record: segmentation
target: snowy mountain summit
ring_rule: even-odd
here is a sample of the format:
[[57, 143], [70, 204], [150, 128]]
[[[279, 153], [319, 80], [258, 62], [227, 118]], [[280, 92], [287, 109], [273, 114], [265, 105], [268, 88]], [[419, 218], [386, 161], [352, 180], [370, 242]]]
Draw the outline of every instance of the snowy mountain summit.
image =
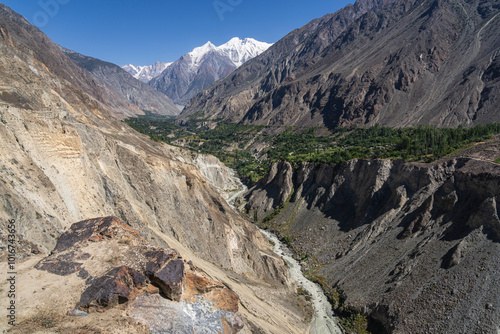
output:
[[158, 76], [150, 81], [149, 84], [164, 93], [177, 103], [181, 105], [186, 105], [187, 101], [202, 90], [216, 81], [227, 76], [247, 61], [257, 56], [267, 50], [272, 44], [261, 42], [251, 38], [242, 39], [235, 37], [223, 45], [217, 46], [210, 42], [194, 49], [183, 56], [171, 65]]
[[188, 53], [192, 60], [193, 65], [198, 65], [203, 61], [204, 57], [212, 52], [214, 52], [229, 59], [236, 67], [240, 67], [244, 63], [260, 54], [269, 48], [272, 44], [261, 42], [251, 38], [242, 39], [235, 37], [226, 43], [217, 47], [209, 41], [203, 46], [195, 48], [192, 52]]
[[166, 68], [172, 64], [170, 61], [170, 63], [160, 62], [156, 62], [155, 64], [147, 66], [139, 66], [131, 64], [121, 66], [123, 69], [139, 80], [146, 83], [161, 74]]

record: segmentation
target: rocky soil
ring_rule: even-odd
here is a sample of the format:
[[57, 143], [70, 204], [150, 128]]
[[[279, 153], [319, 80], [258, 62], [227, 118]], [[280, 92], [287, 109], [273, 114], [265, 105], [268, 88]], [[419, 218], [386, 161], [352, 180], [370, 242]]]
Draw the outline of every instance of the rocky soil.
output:
[[[289, 238], [297, 255], [306, 259], [302, 267], [324, 283], [326, 289], [336, 289], [345, 295], [344, 307], [368, 315], [372, 325], [376, 324], [388, 333], [498, 333], [500, 320], [500, 223], [498, 205], [500, 198], [500, 165], [490, 161], [462, 157], [447, 159], [428, 165], [385, 160], [365, 161], [350, 161], [336, 166], [303, 164], [295, 168], [287, 163], [276, 164], [267, 178], [249, 191], [247, 211], [252, 217], [255, 210], [262, 218], [280, 205], [285, 204], [279, 215], [268, 226], [282, 236]], [[496, 142], [484, 144], [488, 148], [498, 147]], [[500, 154], [497, 148], [491, 158], [498, 159]], [[472, 152], [480, 150], [477, 146]]]
[[[149, 328], [152, 333], [191, 333], [195, 332], [232, 334], [240, 331], [245, 325], [238, 313], [239, 303], [238, 296], [224, 285], [206, 278], [202, 272], [189, 261], [182, 258], [176, 250], [151, 246], [134, 230], [115, 217], [108, 217], [79, 222], [72, 225], [69, 231], [62, 235], [51, 255], [43, 258], [31, 269], [22, 276], [52, 278], [48, 280], [41, 279], [37, 281], [33, 291], [23, 291], [18, 301], [22, 303], [25, 299], [44, 298], [58, 301], [53, 305], [50, 314], [41, 315], [40, 299], [21, 311], [26, 318], [9, 332], [20, 333], [42, 331], [48, 328], [54, 332], [84, 329], [89, 323], [89, 318], [95, 317], [96, 312], [109, 321], [117, 313], [121, 313], [121, 317], [126, 319], [128, 314], [136, 322], [129, 319], [130, 324], [138, 331]], [[97, 321], [92, 323], [93, 332], [106, 333], [106, 322]], [[38, 317], [45, 317], [46, 324], [37, 324]], [[39, 275], [36, 270], [49, 273]]]

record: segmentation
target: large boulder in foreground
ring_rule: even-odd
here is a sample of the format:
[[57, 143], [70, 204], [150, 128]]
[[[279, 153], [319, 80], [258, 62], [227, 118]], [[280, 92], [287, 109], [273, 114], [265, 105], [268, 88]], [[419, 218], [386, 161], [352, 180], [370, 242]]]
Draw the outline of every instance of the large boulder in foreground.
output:
[[153, 333], [167, 332], [184, 333], [201, 332], [208, 333], [236, 333], [242, 329], [243, 323], [238, 314], [239, 298], [235, 293], [222, 284], [204, 277], [202, 272], [181, 257], [177, 251], [173, 249], [148, 246], [143, 238], [138, 233], [116, 217], [107, 217], [87, 220], [76, 223], [62, 236], [51, 255], [43, 259], [36, 265], [37, 269], [71, 279], [71, 274], [85, 286], [76, 308], [86, 313], [105, 312], [116, 308], [125, 309], [135, 319], [147, 325]]

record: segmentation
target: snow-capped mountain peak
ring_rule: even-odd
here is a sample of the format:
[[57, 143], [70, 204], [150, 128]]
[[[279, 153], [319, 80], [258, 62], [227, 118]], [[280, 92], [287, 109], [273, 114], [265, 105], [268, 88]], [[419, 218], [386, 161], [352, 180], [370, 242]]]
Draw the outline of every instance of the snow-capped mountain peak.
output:
[[168, 67], [173, 63], [157, 62], [155, 64], [147, 66], [139, 66], [131, 64], [125, 65], [121, 67], [137, 79], [146, 83], [158, 76]]
[[[226, 43], [219, 46], [216, 46], [209, 41], [202, 46], [194, 48], [191, 52], [187, 53], [187, 57], [183, 57], [188, 63], [188, 68], [191, 73], [196, 72], [200, 66], [204, 61], [206, 56], [214, 52], [221, 56], [226, 58], [237, 68], [247, 61], [255, 57], [269, 48], [272, 44], [258, 41], [252, 38], [241, 39], [238, 37], [234, 37]], [[157, 77], [173, 63], [157, 62], [155, 64], [147, 66], [139, 66], [131, 64], [120, 66], [137, 79], [147, 83]]]
[[210, 54], [211, 52], [215, 52], [230, 59], [230, 60], [236, 67], [240, 67], [243, 63], [255, 57], [269, 48], [272, 44], [261, 42], [251, 38], [240, 39], [239, 37], [234, 37], [226, 43], [216, 47], [213, 43], [209, 42], [200, 47], [196, 48], [188, 54], [191, 59], [190, 69], [195, 71], [203, 61], [206, 55]]
[[261, 42], [251, 38], [246, 38], [242, 40], [236, 36], [226, 43], [216, 48], [218, 51], [228, 57], [229, 57], [236, 67], [240, 67], [244, 63], [260, 54], [269, 48], [272, 44]]
[[217, 47], [210, 41], [186, 54], [175, 62], [160, 75], [149, 82], [150, 85], [169, 96], [172, 100], [180, 105], [185, 105], [189, 99], [208, 86], [218, 80], [228, 75], [247, 61], [257, 56], [269, 48], [271, 44], [260, 42], [251, 38], [240, 39], [236, 37]]
[[217, 48], [216, 46], [209, 41], [207, 43], [202, 46], [196, 48], [192, 51], [187, 54], [191, 57], [191, 59], [193, 64], [195, 65], [200, 63], [205, 55], [212, 51], [216, 50]]

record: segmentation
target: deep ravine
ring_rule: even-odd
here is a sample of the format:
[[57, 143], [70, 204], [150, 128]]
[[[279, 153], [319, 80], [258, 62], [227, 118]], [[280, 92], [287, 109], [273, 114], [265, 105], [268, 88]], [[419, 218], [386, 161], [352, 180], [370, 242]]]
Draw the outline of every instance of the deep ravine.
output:
[[[300, 264], [292, 256], [292, 252], [273, 233], [258, 228], [274, 245], [273, 251], [278, 255], [284, 259], [288, 266], [290, 278], [311, 295], [311, 301], [315, 312], [309, 330], [309, 334], [338, 334], [343, 333], [337, 322], [337, 318], [333, 312], [332, 307], [320, 286], [306, 278], [302, 273]], [[240, 187], [229, 195], [227, 201], [229, 205], [236, 209], [235, 205], [235, 201], [243, 195], [248, 189], [241, 181], [231, 169], [231, 176], [234, 182]]]

